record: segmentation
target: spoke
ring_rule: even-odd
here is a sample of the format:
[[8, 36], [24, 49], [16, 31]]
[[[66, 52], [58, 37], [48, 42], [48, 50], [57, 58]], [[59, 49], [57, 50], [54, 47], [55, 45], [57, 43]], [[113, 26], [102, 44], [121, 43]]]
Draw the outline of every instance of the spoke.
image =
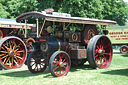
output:
[[18, 63], [20, 61], [15, 57], [13, 58], [15, 58]]
[[14, 51], [15, 52], [16, 52], [20, 49], [19, 48]]
[[5, 58], [9, 55], [7, 55], [1, 58], [1, 59]]
[[57, 74], [58, 72], [58, 67], [57, 70], [55, 74], [59, 75]]
[[22, 44], [21, 43], [16, 46], [17, 47], [18, 47]]
[[111, 53], [103, 53], [106, 55], [111, 55]]
[[101, 46], [100, 44], [100, 48], [101, 50]]
[[37, 68], [37, 64], [36, 63], [34, 70]]
[[24, 59], [19, 56], [15, 56], [18, 58], [23, 60]]
[[68, 65], [67, 61], [66, 63], [65, 61], [64, 65]]
[[66, 59], [65, 58], [62, 62], [64, 63]]
[[1, 54], [0, 57], [5, 55], [7, 54]]
[[99, 49], [100, 49], [98, 46], [96, 47]]
[[102, 45], [102, 50], [104, 50], [103, 47]]
[[15, 47], [16, 43], [15, 45], [15, 39], [13, 39], [12, 43]]
[[60, 67], [58, 66], [54, 69], [52, 70], [54, 71]]
[[60, 66], [60, 70], [59, 74], [61, 74], [61, 68]]
[[24, 52], [24, 50], [20, 50], [22, 51], [16, 51], [19, 52]]
[[15, 48], [17, 48], [14, 52], [15, 52], [20, 49], [18, 48], [16, 47], [18, 47], [22, 44], [21, 43], [17, 45], [15, 44], [16, 45]]
[[59, 65], [58, 64], [59, 62], [55, 60], [54, 59], [53, 64]]
[[35, 60], [31, 60], [31, 62], [35, 62]]
[[41, 71], [41, 64], [39, 64], [40, 68]]
[[38, 67], [38, 63], [37, 65], [36, 63], [37, 71], [39, 71]]
[[34, 63], [30, 66], [32, 67], [37, 63]]
[[3, 45], [8, 51], [9, 48], [3, 44]]
[[21, 55], [18, 53], [14, 53], [19, 56]]
[[40, 65], [42, 65], [44, 67], [46, 65], [41, 63]]
[[102, 45], [99, 43], [102, 41], [98, 40], [96, 46]]
[[11, 68], [11, 61], [9, 59], [9, 65]]
[[[3, 64], [4, 64], [7, 58], [5, 58], [3, 62]], [[9, 56], [9, 58], [10, 58], [10, 57]]]
[[95, 54], [98, 53], [99, 50], [97, 48], [95, 51]]
[[98, 60], [100, 59], [96, 58], [96, 62], [98, 65]]
[[[9, 57], [5, 64], [7, 64], [8, 60], [9, 62], [10, 57]], [[6, 57], [6, 59], [7, 59], [7, 58]], [[4, 62], [5, 62], [5, 61], [4, 60]]]
[[61, 71], [64, 73], [63, 69], [61, 67]]
[[6, 51], [0, 51], [2, 53], [9, 53]]
[[53, 66], [57, 66], [58, 64], [59, 63], [54, 63]]
[[13, 67], [13, 56], [11, 61], [12, 63], [11, 64]]
[[103, 55], [104, 58], [103, 59], [106, 63], [106, 57]]
[[100, 58], [100, 64], [102, 64], [102, 58]]
[[109, 46], [110, 44], [108, 43], [104, 48], [110, 47]]
[[11, 42], [10, 40], [10, 49], [12, 49]]
[[18, 65], [16, 61], [14, 59], [14, 63], [17, 65]]
[[8, 42], [6, 40], [6, 44], [8, 47]]
[[99, 56], [97, 55], [94, 57], [97, 58]]
[[16, 47], [16, 46], [15, 44], [13, 47], [13, 51]]
[[40, 61], [40, 63], [45, 63], [45, 61]]
[[66, 69], [66, 67], [64, 65], [63, 67]]
[[5, 48], [1, 47], [3, 50], [7, 51]]

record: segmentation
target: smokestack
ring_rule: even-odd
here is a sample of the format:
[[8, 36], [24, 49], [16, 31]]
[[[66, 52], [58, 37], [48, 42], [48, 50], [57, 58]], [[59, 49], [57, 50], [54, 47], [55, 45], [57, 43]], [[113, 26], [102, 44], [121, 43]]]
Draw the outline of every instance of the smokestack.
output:
[[49, 8], [45, 9], [46, 14], [52, 14], [54, 10], [53, 8]]

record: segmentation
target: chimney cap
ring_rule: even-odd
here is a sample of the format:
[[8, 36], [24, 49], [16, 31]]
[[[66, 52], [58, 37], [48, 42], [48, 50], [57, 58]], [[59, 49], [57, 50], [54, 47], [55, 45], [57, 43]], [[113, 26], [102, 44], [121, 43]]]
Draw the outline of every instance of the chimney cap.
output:
[[44, 10], [46, 11], [44, 12], [49, 13], [51, 13], [55, 10], [52, 8], [48, 8]]

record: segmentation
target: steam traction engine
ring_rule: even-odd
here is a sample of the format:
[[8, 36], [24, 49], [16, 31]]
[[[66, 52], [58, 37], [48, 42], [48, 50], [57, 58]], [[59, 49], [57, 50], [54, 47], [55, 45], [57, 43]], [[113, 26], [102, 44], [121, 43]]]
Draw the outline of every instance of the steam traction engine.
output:
[[[23, 41], [27, 41], [28, 42], [28, 46], [26, 45], [28, 48], [30, 52], [28, 53], [27, 64], [28, 68], [32, 73], [36, 73], [43, 72], [46, 68], [48, 65], [52, 75], [60, 77], [61, 76], [65, 76], [68, 72], [70, 68], [71, 65], [75, 66], [82, 65], [87, 61], [88, 61], [91, 67], [94, 68], [106, 68], [110, 65], [112, 58], [112, 46], [110, 40], [104, 35], [98, 35], [98, 31], [96, 27], [97, 24], [104, 25], [114, 25], [117, 23], [116, 22], [108, 20], [101, 20], [85, 18], [75, 17], [71, 17], [71, 15], [66, 13], [61, 13], [53, 12], [53, 9], [47, 9], [47, 10], [40, 12], [31, 12], [25, 13], [16, 18], [17, 22], [23, 22], [25, 21], [27, 27], [27, 23], [29, 23], [33, 24], [33, 25], [32, 29], [24, 29], [24, 36]], [[21, 50], [20, 52], [25, 53], [25, 52]], [[17, 49], [14, 46], [13, 49]], [[17, 55], [19, 55], [18, 52]]]
[[27, 53], [27, 49], [26, 47], [27, 41], [26, 44], [24, 43], [22, 39], [24, 38], [23, 35], [22, 30], [26, 29], [24, 28], [28, 29], [32, 29], [30, 28], [34, 25], [30, 24], [32, 25], [28, 24], [27, 26], [23, 23], [18, 23], [14, 20], [10, 19], [0, 19], [0, 69], [12, 69], [21, 67], [24, 63], [26, 59]]

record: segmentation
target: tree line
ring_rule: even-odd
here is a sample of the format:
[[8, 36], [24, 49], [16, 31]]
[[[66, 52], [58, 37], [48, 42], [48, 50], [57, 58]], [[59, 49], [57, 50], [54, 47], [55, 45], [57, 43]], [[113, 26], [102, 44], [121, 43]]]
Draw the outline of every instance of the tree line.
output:
[[47, 8], [53, 8], [55, 11], [60, 12], [70, 13], [72, 16], [81, 17], [90, 18], [103, 19], [107, 19], [116, 21], [119, 25], [124, 25], [128, 18], [128, 4], [126, 3], [122, 0], [0, 0], [0, 18], [15, 18], [23, 13], [33, 11], [42, 11]]

